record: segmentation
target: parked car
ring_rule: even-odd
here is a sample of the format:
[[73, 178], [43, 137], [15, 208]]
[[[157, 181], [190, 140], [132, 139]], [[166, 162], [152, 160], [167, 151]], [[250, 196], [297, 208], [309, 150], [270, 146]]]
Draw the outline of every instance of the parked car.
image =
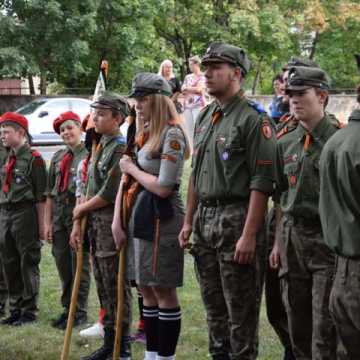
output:
[[90, 107], [91, 101], [86, 99], [66, 97], [52, 98], [42, 97], [34, 100], [15, 111], [27, 117], [29, 124], [29, 131], [32, 138], [32, 143], [35, 145], [55, 145], [62, 144], [63, 142], [59, 135], [53, 129], [53, 120], [62, 113], [70, 110], [76, 113], [83, 119], [90, 111]]

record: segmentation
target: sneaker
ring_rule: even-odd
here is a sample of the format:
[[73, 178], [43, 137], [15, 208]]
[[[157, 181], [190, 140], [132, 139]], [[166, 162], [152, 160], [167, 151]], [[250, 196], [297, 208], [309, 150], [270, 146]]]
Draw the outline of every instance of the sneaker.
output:
[[17, 327], [36, 322], [36, 315], [28, 313], [24, 313], [19, 319], [11, 324], [13, 326], [17, 326]]
[[138, 330], [136, 333], [131, 336], [131, 341], [134, 342], [140, 343], [142, 344], [146, 344], [146, 335], [144, 331], [142, 330]]
[[21, 317], [21, 312], [18, 310], [11, 312], [9, 316], [1, 321], [1, 324], [6, 325], [11, 325], [15, 322], [19, 320]]
[[103, 325], [99, 322], [97, 322], [90, 327], [80, 331], [79, 335], [82, 337], [104, 337], [104, 330]]
[[68, 313], [66, 312], [62, 312], [64, 313], [60, 314], [58, 318], [52, 320], [51, 322], [51, 326], [55, 328], [60, 328], [61, 330], [61, 325], [62, 327], [65, 322], [65, 328], [66, 326], [67, 319], [68, 317]]

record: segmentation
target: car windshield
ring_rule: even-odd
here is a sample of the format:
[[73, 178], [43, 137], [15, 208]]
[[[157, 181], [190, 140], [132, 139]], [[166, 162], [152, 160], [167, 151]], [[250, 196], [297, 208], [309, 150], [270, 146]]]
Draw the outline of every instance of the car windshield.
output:
[[46, 103], [47, 100], [35, 100], [29, 103], [17, 110], [17, 112], [23, 115], [27, 115], [31, 114], [38, 108], [45, 103]]

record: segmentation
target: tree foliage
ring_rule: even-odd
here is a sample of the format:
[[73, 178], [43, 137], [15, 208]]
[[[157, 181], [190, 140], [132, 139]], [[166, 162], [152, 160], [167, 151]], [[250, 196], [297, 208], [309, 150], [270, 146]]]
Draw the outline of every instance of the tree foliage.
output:
[[333, 85], [338, 88], [352, 88], [356, 82], [356, 69], [353, 54], [359, 51], [360, 35], [360, 1], [338, 0], [208, 0], [85, 0], [81, 1], [61, 0], [1, 0], [0, 5], [0, 75], [5, 77], [39, 75], [42, 81], [42, 89], [44, 93], [48, 82], [61, 83], [69, 89], [81, 88], [89, 94], [96, 80], [99, 65], [102, 59], [108, 59], [110, 66], [109, 86], [116, 91], [127, 92], [133, 75], [140, 71], [157, 71], [161, 61], [167, 58], [172, 60], [181, 79], [188, 72], [187, 59], [194, 54], [202, 55], [212, 41], [224, 41], [246, 48], [253, 65], [245, 86], [255, 92], [270, 92], [272, 77], [292, 55], [303, 55], [314, 59], [333, 77]]

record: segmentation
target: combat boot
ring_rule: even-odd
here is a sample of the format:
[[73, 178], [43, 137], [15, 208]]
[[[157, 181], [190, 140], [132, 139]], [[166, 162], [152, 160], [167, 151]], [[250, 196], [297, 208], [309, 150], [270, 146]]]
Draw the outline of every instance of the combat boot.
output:
[[285, 348], [285, 351], [283, 360], [296, 360], [291, 347], [289, 348]]
[[6, 325], [11, 325], [16, 322], [21, 318], [21, 311], [19, 310], [15, 310], [9, 313], [11, 314], [6, 318], [1, 321], [1, 324]]
[[[119, 360], [131, 360], [131, 347], [130, 338], [128, 337], [123, 337], [122, 336], [120, 350], [121, 348]], [[113, 356], [112, 355], [114, 354], [112, 354], [105, 360], [112, 360]]]
[[104, 331], [104, 344], [98, 349], [88, 356], [82, 357], [81, 360], [107, 360], [109, 356], [112, 356], [114, 343], [115, 333], [113, 329], [105, 328]]

